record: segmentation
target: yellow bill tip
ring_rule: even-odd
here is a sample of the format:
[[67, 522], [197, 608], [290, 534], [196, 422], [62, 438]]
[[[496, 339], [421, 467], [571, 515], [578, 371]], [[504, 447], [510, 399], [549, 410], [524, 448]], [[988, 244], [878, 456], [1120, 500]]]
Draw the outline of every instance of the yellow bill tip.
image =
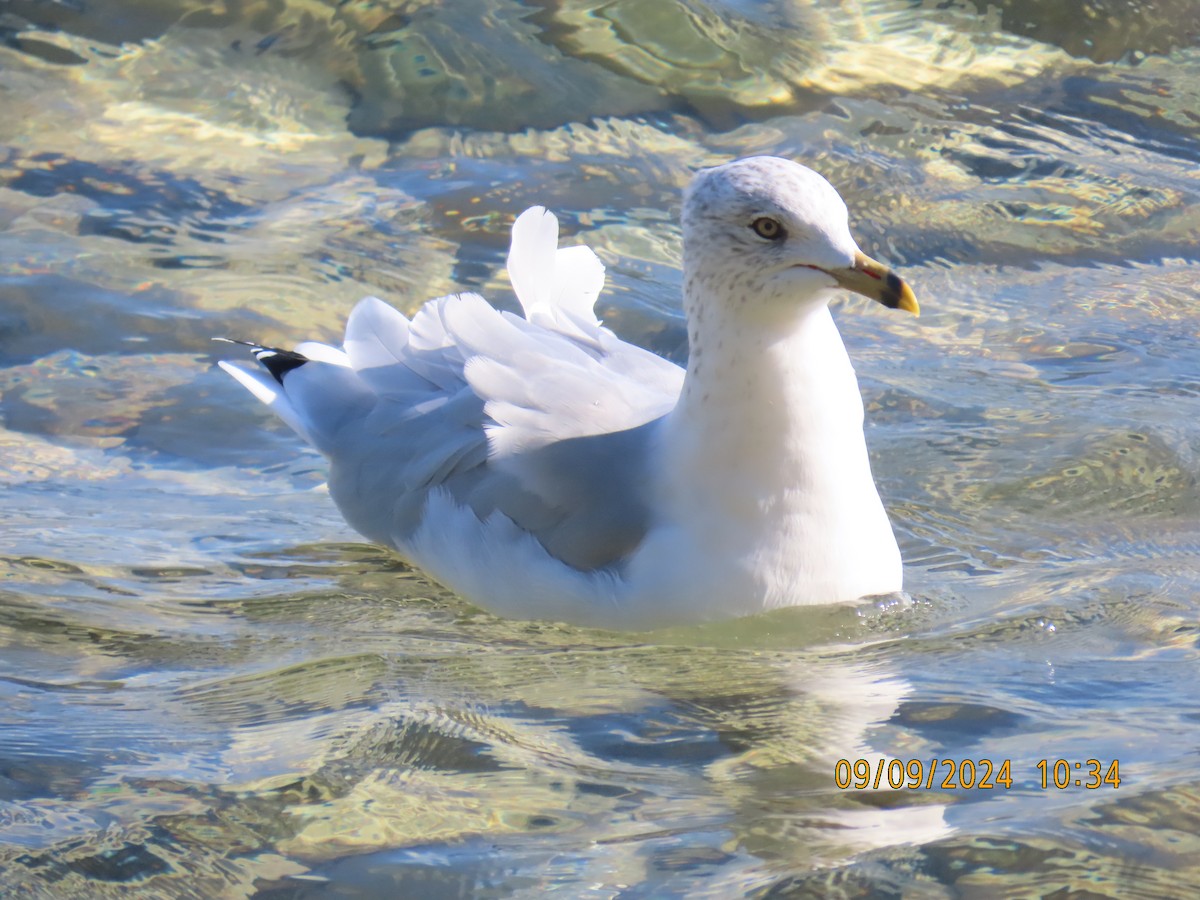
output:
[[[920, 307], [914, 293], [907, 283], [900, 280], [900, 289], [897, 295], [895, 304], [891, 308], [897, 308], [905, 311], [917, 317], [920, 317]], [[885, 305], [892, 305], [885, 302]]]

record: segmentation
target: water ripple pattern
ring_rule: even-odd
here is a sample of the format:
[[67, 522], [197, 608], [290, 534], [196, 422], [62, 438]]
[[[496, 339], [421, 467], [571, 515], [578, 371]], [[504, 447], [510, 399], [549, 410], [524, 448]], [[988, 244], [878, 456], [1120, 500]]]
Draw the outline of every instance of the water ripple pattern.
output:
[[[1200, 646], [1200, 256], [1200, 14], [1194, 0], [1092, 0], [913, 3], [908, 0], [478, 0], [472, 3], [201, 0], [9, 0], [0, 11], [0, 629], [0, 882], [7, 897], [94, 898], [1022, 896], [1187, 897], [1200, 886]], [[754, 154], [789, 155], [825, 174], [846, 199], [864, 251], [900, 269], [923, 301], [918, 328], [842, 299], [836, 310], [863, 388], [873, 468], [907, 561], [906, 594], [852, 608], [796, 609], [732, 623], [631, 635], [490, 617], [346, 530], [324, 490], [324, 463], [215, 370], [214, 334], [288, 345], [302, 336], [334, 341], [353, 302], [374, 293], [410, 313], [429, 297], [470, 289], [515, 309], [502, 264], [513, 216], [536, 203], [558, 212], [567, 244], [586, 240], [609, 267], [598, 313], [621, 336], [681, 362], [679, 192], [696, 167]], [[892, 760], [942, 767], [931, 786], [888, 785]], [[966, 761], [1009, 762], [1011, 785], [967, 786]], [[838, 760], [882, 774], [878, 784], [839, 787]], [[1093, 758], [1120, 781], [1084, 787]]]

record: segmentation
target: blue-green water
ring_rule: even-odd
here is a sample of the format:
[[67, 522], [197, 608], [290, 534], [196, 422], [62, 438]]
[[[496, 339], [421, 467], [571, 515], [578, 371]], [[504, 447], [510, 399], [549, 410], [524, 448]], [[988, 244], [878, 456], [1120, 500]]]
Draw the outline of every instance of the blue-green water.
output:
[[[0, 894], [16, 897], [1000, 897], [1190, 897], [1200, 886], [1200, 310], [1200, 11], [1191, 0], [964, 3], [567, 0], [391, 3], [11, 0], [0, 8], [0, 408]], [[354, 300], [373, 292], [412, 312], [424, 299], [467, 288], [512, 307], [502, 264], [513, 214], [544, 203], [609, 266], [601, 314], [619, 334], [680, 360], [678, 195], [693, 168], [756, 152], [792, 156], [825, 173], [846, 197], [861, 246], [903, 271], [923, 303], [915, 323], [848, 299], [836, 311], [866, 396], [874, 469], [903, 544], [910, 604], [793, 611], [721, 626], [632, 636], [497, 619], [467, 605], [348, 531], [322, 489], [322, 461], [214, 367], [220, 333], [287, 345], [311, 336], [335, 341]], [[921, 760], [922, 788], [839, 788], [837, 760]], [[1009, 762], [1011, 787], [924, 786], [933, 760]], [[1120, 776], [1087, 790], [1091, 758]]]

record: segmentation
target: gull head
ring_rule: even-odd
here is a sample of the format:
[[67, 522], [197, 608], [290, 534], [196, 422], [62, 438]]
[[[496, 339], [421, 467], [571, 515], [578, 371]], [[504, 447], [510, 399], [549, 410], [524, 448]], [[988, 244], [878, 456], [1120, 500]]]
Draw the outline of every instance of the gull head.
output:
[[891, 270], [862, 253], [850, 233], [846, 205], [833, 186], [819, 174], [793, 161], [772, 157], [754, 157], [699, 171], [685, 193], [682, 219], [684, 243], [685, 299], [689, 306], [704, 302], [701, 298], [720, 298], [719, 302], [744, 308], [742, 315], [778, 315], [826, 304], [838, 288], [860, 293], [888, 307], [919, 314], [919, 307], [911, 289]]

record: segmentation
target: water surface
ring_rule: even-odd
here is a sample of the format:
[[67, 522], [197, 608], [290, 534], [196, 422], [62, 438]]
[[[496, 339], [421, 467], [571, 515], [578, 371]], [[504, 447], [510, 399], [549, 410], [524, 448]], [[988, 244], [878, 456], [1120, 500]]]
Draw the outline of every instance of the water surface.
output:
[[[966, 3], [557, 0], [465, 4], [91, 0], [68, 4], [11, 0], [0, 13], [0, 436], [5, 516], [0, 539], [0, 885], [20, 897], [893, 896], [1189, 896], [1200, 882], [1200, 668], [1200, 313], [1195, 300], [1200, 226], [1200, 16], [1191, 0]], [[346, 529], [323, 490], [324, 463], [215, 367], [220, 333], [287, 345], [311, 336], [335, 341], [354, 301], [373, 292], [411, 313], [427, 298], [467, 288], [514, 307], [502, 266], [512, 217], [537, 202], [557, 211], [569, 241], [587, 241], [609, 266], [601, 316], [621, 335], [681, 361], [679, 192], [695, 167], [754, 153], [790, 155], [824, 172], [846, 197], [861, 246], [904, 271], [923, 302], [916, 322], [847, 298], [835, 310], [865, 391], [874, 468], [903, 546], [910, 599], [847, 609], [794, 610], [715, 627], [632, 635], [498, 619], [468, 605]], [[1011, 787], [839, 789], [837, 760], [1010, 761]], [[1085, 789], [1089, 759], [1119, 764], [1119, 783]]]

